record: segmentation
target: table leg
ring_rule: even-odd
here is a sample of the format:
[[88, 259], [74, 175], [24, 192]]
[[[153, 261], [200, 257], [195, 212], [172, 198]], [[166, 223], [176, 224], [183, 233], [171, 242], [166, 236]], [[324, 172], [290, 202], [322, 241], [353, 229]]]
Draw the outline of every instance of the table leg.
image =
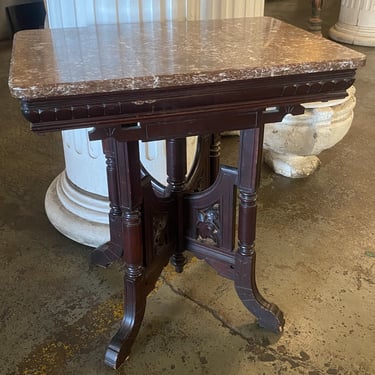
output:
[[255, 250], [256, 208], [256, 192], [259, 182], [261, 158], [262, 137], [263, 131], [258, 128], [241, 131], [240, 148], [240, 154], [238, 170], [239, 205], [238, 238], [238, 248], [235, 258], [235, 271], [234, 278], [236, 290], [241, 300], [251, 313], [252, 312], [258, 319], [258, 324], [263, 327], [271, 330], [275, 332], [281, 332], [284, 324], [283, 314], [277, 306], [266, 301], [262, 296], [257, 288], [255, 274], [255, 261], [256, 257]]
[[[143, 319], [146, 303], [147, 292], [145, 286], [145, 278], [141, 206], [143, 200], [140, 169], [138, 142], [116, 142], [115, 147], [116, 151], [117, 173], [117, 185], [112, 185], [111, 194], [117, 191], [119, 202], [121, 209], [121, 229], [118, 233], [123, 251], [123, 259], [125, 267], [124, 284], [124, 316], [119, 330], [112, 339], [107, 349], [105, 357], [105, 364], [117, 369], [130, 353], [130, 349], [136, 337]], [[112, 174], [112, 170], [110, 167], [108, 177], [110, 181]], [[116, 221], [114, 230], [118, 230], [118, 226]]]

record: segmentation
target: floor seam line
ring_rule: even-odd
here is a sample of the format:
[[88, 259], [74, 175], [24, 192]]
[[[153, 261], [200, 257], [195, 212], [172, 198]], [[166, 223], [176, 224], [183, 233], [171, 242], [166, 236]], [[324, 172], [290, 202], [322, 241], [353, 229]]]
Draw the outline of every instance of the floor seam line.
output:
[[[187, 299], [195, 304], [207, 312], [217, 320], [234, 335], [241, 337], [245, 342], [251, 346], [254, 346], [264, 351], [264, 353], [269, 353], [273, 355], [277, 361], [284, 362], [288, 362], [292, 368], [297, 367], [301, 367], [307, 370], [312, 371], [317, 371], [318, 373], [322, 373], [322, 370], [316, 367], [311, 363], [310, 364], [298, 357], [290, 355], [287, 355], [280, 353], [275, 349], [267, 345], [263, 345], [255, 341], [252, 337], [248, 337], [243, 334], [227, 323], [215, 310], [211, 308], [199, 301], [190, 296], [179, 288], [173, 286], [163, 275], [159, 278], [169, 287], [171, 291], [180, 296]], [[255, 353], [251, 351], [255, 355], [258, 360], [260, 356], [259, 353]]]

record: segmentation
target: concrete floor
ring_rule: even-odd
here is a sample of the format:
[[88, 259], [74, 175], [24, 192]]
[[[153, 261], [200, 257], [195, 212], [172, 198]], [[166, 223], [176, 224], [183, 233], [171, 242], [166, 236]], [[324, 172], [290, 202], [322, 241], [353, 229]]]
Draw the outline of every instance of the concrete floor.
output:
[[[9, 96], [6, 84], [11, 44], [0, 41], [0, 165], [0, 374], [50, 375], [91, 374], [266, 374], [375, 374], [375, 301], [374, 296], [375, 270], [375, 203], [373, 162], [375, 158], [374, 96], [375, 78], [375, 48], [353, 47], [369, 56], [367, 66], [359, 71], [356, 85], [358, 101], [351, 130], [341, 143], [321, 155], [322, 165], [319, 171], [307, 179], [293, 180], [277, 176], [265, 166], [259, 196], [257, 247], [258, 252], [257, 275], [260, 291], [284, 311], [286, 321], [284, 333], [279, 336], [258, 328], [253, 317], [239, 302], [231, 282], [220, 277], [203, 262], [192, 259], [183, 274], [177, 276], [168, 266], [155, 291], [149, 298], [145, 319], [127, 364], [116, 372], [106, 367], [102, 360], [107, 343], [118, 328], [122, 313], [122, 272], [119, 264], [105, 270], [90, 265], [88, 248], [73, 242], [59, 234], [49, 223], [44, 213], [43, 202], [48, 185], [64, 167], [60, 136], [56, 134], [37, 136], [31, 133], [20, 113], [18, 103]], [[308, 17], [310, 2], [297, 0], [268, 1], [265, 12], [303, 27]], [[224, 140], [223, 149], [224, 159], [228, 164], [235, 159], [238, 138], [232, 137]], [[339, 0], [326, 3], [324, 31], [337, 20]]]

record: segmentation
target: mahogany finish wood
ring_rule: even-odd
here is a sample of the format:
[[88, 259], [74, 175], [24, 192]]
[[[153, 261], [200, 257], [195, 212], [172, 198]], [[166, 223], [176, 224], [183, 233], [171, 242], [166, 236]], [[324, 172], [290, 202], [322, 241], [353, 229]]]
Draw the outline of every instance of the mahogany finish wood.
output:
[[[210, 265], [221, 275], [234, 281], [235, 288], [241, 301], [257, 318], [260, 326], [279, 333], [283, 330], [284, 318], [280, 309], [262, 296], [256, 284], [255, 263], [256, 196], [260, 177], [264, 123], [280, 121], [287, 114], [303, 114], [301, 103], [342, 98], [346, 96], [346, 90], [354, 83], [355, 67], [351, 69], [322, 69], [318, 72], [305, 72], [298, 74], [210, 83], [87, 94], [21, 98], [22, 111], [35, 133], [92, 127], [90, 140], [101, 140], [106, 158], [110, 207], [110, 241], [92, 252], [92, 261], [104, 267], [121, 258], [125, 268], [124, 283], [124, 316], [119, 330], [110, 342], [105, 357], [106, 364], [117, 369], [128, 356], [141, 325], [146, 305], [146, 297], [152, 290], [163, 268], [170, 258], [177, 272], [182, 272], [186, 259], [183, 253], [186, 249]], [[168, 186], [162, 187], [149, 176], [142, 167], [139, 159], [138, 140], [149, 141], [166, 138]], [[220, 165], [220, 131], [241, 130], [238, 168]], [[190, 174], [186, 172], [186, 136], [200, 136], [197, 156]], [[238, 229], [238, 241], [235, 245], [235, 234]], [[239, 214], [236, 222], [237, 201]]]

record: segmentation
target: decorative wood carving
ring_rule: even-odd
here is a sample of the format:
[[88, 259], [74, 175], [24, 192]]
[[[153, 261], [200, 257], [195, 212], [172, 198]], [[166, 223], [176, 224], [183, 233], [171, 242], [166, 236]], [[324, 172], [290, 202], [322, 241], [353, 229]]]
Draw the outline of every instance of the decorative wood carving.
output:
[[[41, 99], [22, 102], [21, 109], [26, 119], [30, 121], [32, 130], [41, 132], [48, 131], [88, 127], [94, 122], [101, 128], [108, 124], [116, 138], [121, 139], [132, 133], [134, 138], [138, 137], [143, 140], [150, 140], [142, 127], [145, 122], [153, 123], [156, 130], [156, 123], [165, 117], [166, 113], [175, 117], [175, 121], [181, 124], [180, 128], [188, 134], [205, 134], [194, 129], [184, 116], [202, 111], [207, 114], [219, 111], [224, 112], [232, 108], [247, 109], [276, 104], [280, 105], [284, 97], [289, 102], [294, 96], [303, 97], [303, 102], [338, 98], [346, 96], [346, 90], [354, 83], [354, 71], [336, 71], [329, 73], [314, 73], [300, 76], [305, 78], [291, 76], [270, 78], [232, 83], [219, 83], [215, 92], [211, 91], [210, 85], [202, 85], [181, 89], [160, 89], [156, 100], [154, 90], [139, 90], [137, 94], [128, 92], [121, 94], [82, 97], [56, 98], [51, 106], [51, 100], [46, 101]], [[226, 124], [221, 130], [238, 130], [238, 125]], [[157, 135], [161, 128], [157, 126], [157, 132], [153, 132], [152, 139], [162, 139], [165, 135]], [[147, 98], [142, 104], [136, 103], [140, 96]], [[91, 139], [103, 139], [103, 133], [99, 133]], [[198, 99], [190, 100], [194, 96]]]
[[216, 246], [220, 246], [220, 234], [221, 230], [220, 225], [220, 207], [219, 203], [215, 203], [215, 204], [205, 209], [198, 210], [198, 221], [196, 225], [196, 239], [201, 242], [212, 245]]

